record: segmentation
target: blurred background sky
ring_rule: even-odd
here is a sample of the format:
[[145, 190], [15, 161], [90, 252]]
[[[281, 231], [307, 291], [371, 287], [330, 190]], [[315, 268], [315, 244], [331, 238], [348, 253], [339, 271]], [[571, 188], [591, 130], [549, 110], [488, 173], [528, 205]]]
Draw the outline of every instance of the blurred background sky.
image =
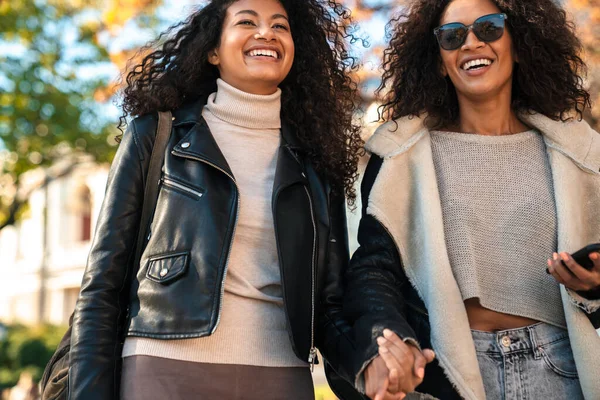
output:
[[[14, 384], [21, 370], [32, 365], [42, 366], [62, 330], [29, 330], [27, 336], [15, 323], [38, 327], [46, 323], [64, 326], [75, 304], [97, 215], [103, 197], [109, 163], [116, 149], [117, 124], [119, 115], [117, 91], [119, 73], [142, 46], [169, 26], [183, 19], [204, 2], [185, 0], [0, 0], [0, 388]], [[352, 52], [364, 63], [359, 75], [366, 113], [362, 115], [365, 125], [376, 118], [374, 90], [379, 84], [379, 66], [385, 42], [385, 26], [388, 20], [406, 4], [406, 0], [343, 0], [344, 5], [351, 9], [359, 28], [355, 33], [369, 41], [367, 49], [356, 43]], [[596, 129], [600, 128], [600, 0], [563, 0], [563, 4], [577, 25], [590, 69], [585, 83], [591, 90], [595, 108], [584, 116]], [[38, 347], [22, 354], [28, 335], [39, 339]], [[16, 346], [21, 350], [6, 350]]]

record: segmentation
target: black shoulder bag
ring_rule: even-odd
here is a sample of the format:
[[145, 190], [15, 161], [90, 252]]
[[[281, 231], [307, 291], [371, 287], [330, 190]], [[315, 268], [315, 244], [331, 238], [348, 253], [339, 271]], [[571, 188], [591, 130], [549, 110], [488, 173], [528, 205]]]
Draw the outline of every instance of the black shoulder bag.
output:
[[[165, 151], [170, 135], [172, 124], [171, 111], [158, 112], [159, 117], [156, 136], [149, 164], [144, 192], [143, 204], [134, 262], [134, 268], [139, 267], [145, 236], [145, 229], [149, 224], [156, 205], [159, 187], [158, 183], [161, 177], [161, 173]], [[42, 396], [40, 400], [67, 400], [69, 380], [68, 374], [70, 362], [70, 350], [73, 315], [70, 316], [69, 327], [58, 346], [55, 352], [45, 368], [40, 384]]]

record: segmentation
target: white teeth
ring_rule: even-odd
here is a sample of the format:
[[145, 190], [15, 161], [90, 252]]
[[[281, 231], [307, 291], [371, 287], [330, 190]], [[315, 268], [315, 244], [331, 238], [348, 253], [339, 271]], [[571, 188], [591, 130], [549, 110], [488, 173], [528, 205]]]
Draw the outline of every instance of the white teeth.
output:
[[472, 60], [467, 62], [463, 64], [461, 68], [465, 70], [469, 70], [471, 68], [475, 66], [479, 66], [484, 65], [484, 66], [491, 65], [492, 61], [489, 59], [475, 59], [477, 60]]
[[257, 56], [264, 56], [271, 57], [277, 59], [279, 58], [278, 54], [276, 51], [264, 49], [255, 49], [257, 50], [252, 50], [247, 54], [252, 57]]

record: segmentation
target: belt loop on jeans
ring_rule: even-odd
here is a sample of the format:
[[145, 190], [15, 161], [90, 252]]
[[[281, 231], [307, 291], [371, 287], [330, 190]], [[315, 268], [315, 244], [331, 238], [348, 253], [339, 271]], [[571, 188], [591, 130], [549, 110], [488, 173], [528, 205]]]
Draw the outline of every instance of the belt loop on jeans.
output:
[[537, 325], [531, 325], [533, 326], [528, 326], [527, 329], [530, 339], [534, 356], [536, 360], [540, 359], [542, 356], [540, 348], [537, 342], [537, 338], [535, 334], [535, 326]]

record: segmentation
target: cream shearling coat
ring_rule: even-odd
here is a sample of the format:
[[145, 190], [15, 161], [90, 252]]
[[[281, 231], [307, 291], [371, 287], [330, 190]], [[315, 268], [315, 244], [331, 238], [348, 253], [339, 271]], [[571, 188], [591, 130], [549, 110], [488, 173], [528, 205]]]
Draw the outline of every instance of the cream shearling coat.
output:
[[[393, 122], [388, 122], [379, 128], [366, 145], [368, 151], [382, 157], [384, 161], [369, 196], [367, 212], [375, 217], [389, 230], [402, 256], [407, 276], [420, 295], [428, 310], [431, 327], [431, 340], [441, 366], [462, 397], [471, 400], [485, 399], [485, 393], [464, 305], [458, 286], [452, 272], [445, 243], [440, 200], [432, 156], [430, 133], [420, 118], [403, 118]], [[559, 122], [538, 114], [522, 115], [523, 122], [541, 132], [545, 142], [553, 177], [558, 224], [558, 251], [573, 252], [589, 243], [600, 242], [600, 135], [582, 121]], [[572, 347], [581, 384], [586, 400], [600, 400], [600, 337], [577, 302], [578, 296], [561, 286], [562, 299]], [[593, 311], [599, 307], [597, 303], [591, 306]]]

